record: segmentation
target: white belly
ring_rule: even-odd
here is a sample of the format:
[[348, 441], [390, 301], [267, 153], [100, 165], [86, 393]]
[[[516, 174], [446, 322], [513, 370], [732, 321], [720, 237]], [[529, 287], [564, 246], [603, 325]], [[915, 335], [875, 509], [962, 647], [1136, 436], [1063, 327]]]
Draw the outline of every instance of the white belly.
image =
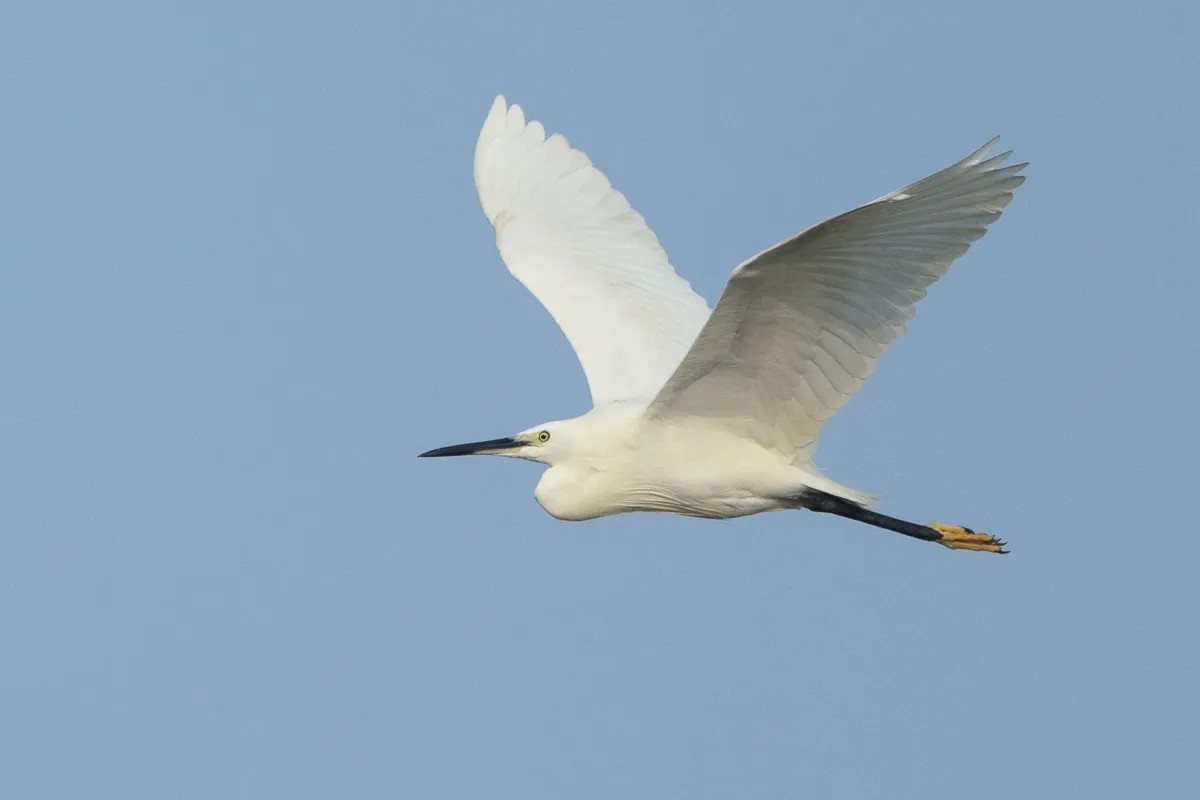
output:
[[731, 487], [713, 487], [711, 492], [698, 492], [664, 484], [636, 487], [627, 485], [613, 486], [603, 479], [586, 479], [560, 484], [552, 474], [556, 470], [550, 469], [535, 490], [535, 498], [550, 515], [562, 520], [584, 520], [604, 516], [637, 511], [668, 512], [708, 518], [727, 518], [747, 515], [784, 507], [777, 499], [757, 497]]

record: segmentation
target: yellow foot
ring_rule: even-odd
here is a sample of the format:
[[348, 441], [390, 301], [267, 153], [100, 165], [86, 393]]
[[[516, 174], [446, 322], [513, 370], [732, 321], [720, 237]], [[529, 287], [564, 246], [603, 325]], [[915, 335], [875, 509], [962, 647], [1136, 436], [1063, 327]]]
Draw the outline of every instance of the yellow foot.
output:
[[928, 527], [940, 533], [943, 537], [936, 542], [951, 549], [960, 549], [1004, 554], [1010, 552], [1005, 549], [1006, 543], [988, 534], [978, 533], [969, 528], [944, 524], [930, 523]]

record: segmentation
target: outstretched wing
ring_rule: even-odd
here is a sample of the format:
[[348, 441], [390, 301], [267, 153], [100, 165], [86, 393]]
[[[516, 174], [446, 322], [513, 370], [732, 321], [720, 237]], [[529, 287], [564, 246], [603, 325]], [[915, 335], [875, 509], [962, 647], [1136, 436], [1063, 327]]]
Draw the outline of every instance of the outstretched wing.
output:
[[962, 161], [912, 185], [822, 223], [749, 259], [736, 269], [698, 339], [650, 407], [649, 413], [664, 418], [702, 416], [798, 460], [816, 440], [821, 426], [863, 382], [889, 344], [900, 335], [927, 289], [999, 216], [1024, 178], [1018, 174], [1027, 164], [1002, 165], [1012, 151], [989, 157], [995, 139]]
[[572, 148], [561, 134], [546, 138], [542, 124], [526, 121], [519, 105], [508, 106], [501, 95], [495, 101], [481, 131], [476, 148], [474, 174], [482, 209], [495, 229], [499, 251], [510, 272], [541, 302], [566, 335], [584, 369], [595, 406], [611, 401], [653, 398], [691, 346], [708, 316], [708, 305], [674, 272], [656, 238], [640, 216], [583, 153]]

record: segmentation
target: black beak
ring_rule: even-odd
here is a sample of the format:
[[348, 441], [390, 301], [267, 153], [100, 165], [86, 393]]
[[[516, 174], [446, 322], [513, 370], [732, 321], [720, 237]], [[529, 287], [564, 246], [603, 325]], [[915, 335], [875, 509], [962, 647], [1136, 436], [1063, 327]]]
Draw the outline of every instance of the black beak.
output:
[[458, 456], [481, 454], [490, 454], [500, 451], [522, 447], [528, 443], [509, 437], [455, 445], [438, 448], [422, 453], [417, 457], [435, 457]]

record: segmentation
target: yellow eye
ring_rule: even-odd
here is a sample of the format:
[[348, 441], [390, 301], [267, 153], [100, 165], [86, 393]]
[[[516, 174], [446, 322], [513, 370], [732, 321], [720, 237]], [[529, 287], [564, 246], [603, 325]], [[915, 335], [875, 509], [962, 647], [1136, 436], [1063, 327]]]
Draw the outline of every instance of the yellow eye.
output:
[[541, 443], [547, 442], [550, 438], [550, 432], [543, 430], [537, 434], [537, 440]]

